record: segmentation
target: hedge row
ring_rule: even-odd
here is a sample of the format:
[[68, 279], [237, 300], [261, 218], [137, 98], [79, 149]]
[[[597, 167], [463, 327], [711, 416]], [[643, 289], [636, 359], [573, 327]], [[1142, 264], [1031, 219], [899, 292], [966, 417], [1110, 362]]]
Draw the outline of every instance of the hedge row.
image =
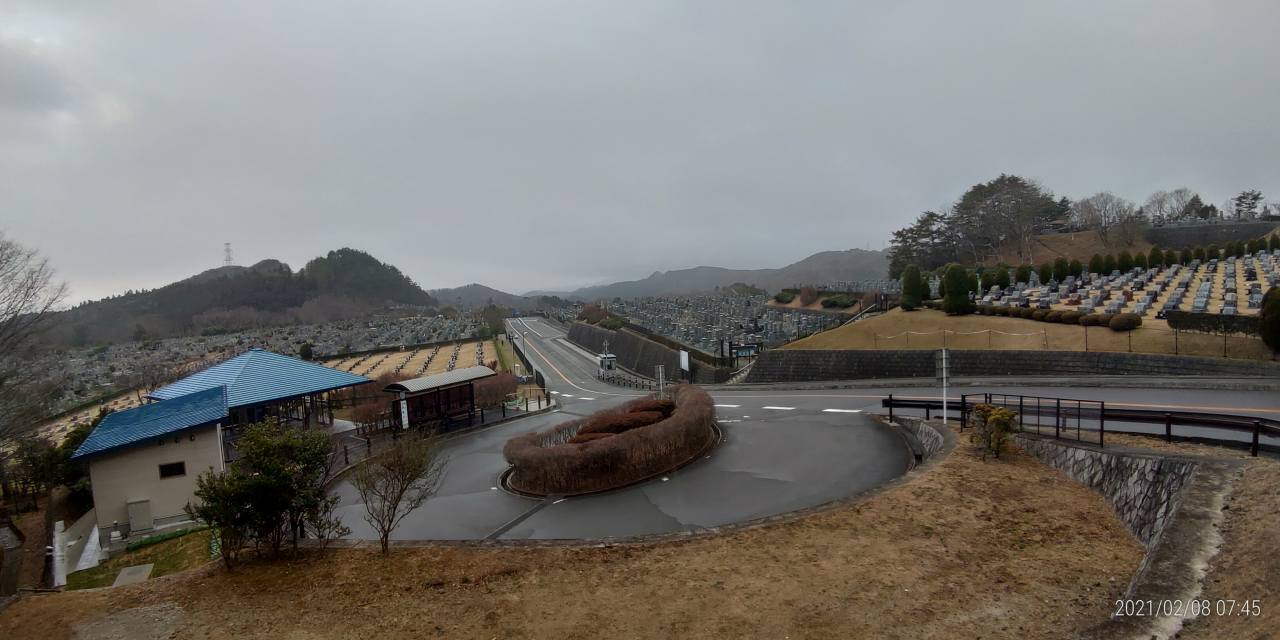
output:
[[1089, 326], [1106, 326], [1116, 331], [1129, 331], [1140, 327], [1142, 323], [1141, 316], [1131, 313], [1109, 314], [1085, 314], [1076, 310], [1036, 309], [1025, 307], [998, 307], [990, 305], [980, 305], [976, 307], [976, 314], [983, 315], [1022, 318], [1045, 322]]
[[507, 482], [512, 488], [525, 493], [571, 495], [600, 491], [628, 485], [667, 471], [691, 460], [712, 444], [715, 438], [713, 401], [706, 392], [692, 385], [679, 385], [672, 388], [671, 395], [674, 404], [669, 416], [646, 426], [633, 427], [616, 434], [584, 440], [581, 436], [596, 436], [582, 433], [587, 425], [630, 420], [624, 416], [642, 413], [663, 415], [661, 401], [652, 396], [631, 401], [618, 407], [560, 424], [546, 430], [513, 437], [504, 446], [503, 455], [513, 468]]

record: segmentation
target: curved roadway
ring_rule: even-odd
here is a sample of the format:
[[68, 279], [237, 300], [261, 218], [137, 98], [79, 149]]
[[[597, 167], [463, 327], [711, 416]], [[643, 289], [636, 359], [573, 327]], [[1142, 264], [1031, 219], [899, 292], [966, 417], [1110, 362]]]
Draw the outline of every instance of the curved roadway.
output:
[[[585, 415], [643, 393], [597, 382], [595, 356], [571, 344], [557, 324], [538, 318], [508, 320], [508, 334], [523, 342], [524, 352], [545, 375], [548, 388], [560, 404], [556, 411], [474, 431], [450, 440], [445, 447], [450, 460], [438, 494], [406, 518], [392, 537], [396, 539], [585, 539], [693, 531], [808, 508], [874, 488], [902, 474], [910, 464], [901, 438], [866, 414], [881, 411], [880, 400], [888, 394], [915, 397], [938, 397], [937, 390], [916, 387], [819, 390], [712, 389], [725, 440], [707, 457], [663, 478], [600, 495], [546, 501], [513, 495], [499, 489], [497, 477], [507, 466], [500, 449], [510, 436], [547, 427], [573, 416]], [[966, 393], [988, 392], [1071, 397], [1136, 408], [1163, 407], [1201, 411], [1243, 412], [1280, 417], [1280, 395], [1273, 392], [1155, 389], [997, 386], [963, 388]], [[334, 491], [342, 497], [340, 513], [356, 539], [377, 537], [362, 518], [363, 509], [352, 486], [341, 482]], [[1134, 424], [1134, 431], [1159, 427]]]

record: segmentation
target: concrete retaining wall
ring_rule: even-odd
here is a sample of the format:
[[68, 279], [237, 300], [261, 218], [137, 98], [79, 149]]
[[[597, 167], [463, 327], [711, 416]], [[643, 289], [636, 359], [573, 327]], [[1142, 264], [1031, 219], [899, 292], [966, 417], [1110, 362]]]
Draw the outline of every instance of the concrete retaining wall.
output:
[[[601, 353], [607, 339], [610, 352], [616, 355], [618, 366], [646, 377], [653, 377], [655, 365], [665, 365], [667, 379], [677, 379], [680, 362], [678, 351], [630, 331], [614, 331], [579, 322], [571, 325], [567, 333], [569, 341], [593, 353]], [[690, 363], [692, 382], [699, 384], [712, 384], [725, 381], [731, 372], [711, 367], [692, 359]]]
[[1271, 233], [1280, 225], [1273, 221], [1260, 222], [1220, 223], [1189, 226], [1154, 227], [1146, 231], [1144, 235], [1148, 241], [1164, 249], [1178, 249], [1216, 244], [1221, 248], [1228, 242], [1252, 240]]
[[1070, 477], [1103, 496], [1137, 539], [1150, 549], [1155, 544], [1178, 506], [1182, 491], [1197, 466], [1194, 461], [1128, 453], [1119, 453], [1069, 445], [1063, 442], [1019, 434], [1013, 438], [1023, 449], [1049, 466], [1061, 470]]
[[[1163, 376], [1216, 376], [1232, 378], [1280, 378], [1280, 363], [1262, 361], [1131, 353], [1056, 351], [979, 350], [949, 350], [950, 372], [954, 377], [1009, 376], [1083, 376], [1106, 375]], [[776, 349], [764, 352], [757, 360], [746, 379], [747, 383], [764, 383], [891, 378], [935, 377], [935, 350], [818, 350]]]

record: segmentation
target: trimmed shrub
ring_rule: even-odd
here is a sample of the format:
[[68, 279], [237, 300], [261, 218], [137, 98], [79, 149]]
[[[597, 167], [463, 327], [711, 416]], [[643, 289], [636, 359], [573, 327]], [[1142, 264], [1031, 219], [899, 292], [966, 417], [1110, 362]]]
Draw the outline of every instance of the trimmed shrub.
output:
[[613, 437], [616, 434], [604, 432], [593, 432], [591, 433], [579, 433], [568, 440], [567, 444], [579, 444], [605, 438]]
[[1129, 313], [1121, 313], [1113, 316], [1108, 323], [1109, 328], [1114, 331], [1131, 331], [1141, 326], [1142, 322], [1140, 315]]
[[661, 412], [664, 416], [668, 416], [675, 410], [675, 404], [672, 400], [653, 398], [644, 398], [627, 404], [629, 413], [650, 412], [656, 411]]
[[1042, 309], [1035, 309], [1032, 312], [1031, 318], [1037, 321], [1043, 321], [1047, 315], [1049, 311]]
[[646, 411], [618, 414], [607, 414], [591, 417], [583, 427], [578, 430], [577, 435], [597, 433], [604, 433], [617, 434], [641, 427], [649, 426], [661, 420], [665, 417], [660, 411]]
[[1061, 323], [1074, 325], [1079, 324], [1080, 320], [1083, 315], [1081, 312], [1073, 310], [1065, 310], [1061, 312], [1060, 321]]
[[513, 468], [506, 481], [513, 489], [529, 493], [575, 495], [626, 486], [671, 470], [699, 456], [715, 442], [713, 401], [705, 391], [693, 385], [676, 385], [670, 392], [676, 408], [669, 417], [643, 428], [632, 429], [616, 435], [574, 444], [567, 444], [588, 421], [604, 415], [628, 414], [631, 409], [654, 398], [639, 399], [585, 418], [571, 420], [542, 431], [519, 435], [508, 440], [503, 449], [503, 455]]
[[1004, 316], [1006, 317], [1010, 315], [1010, 308], [1006, 307], [994, 307], [993, 312], [994, 316]]
[[919, 269], [916, 265], [908, 265], [902, 274], [902, 290], [900, 306], [907, 311], [915, 310], [921, 305], [921, 301], [929, 297], [928, 285], [923, 279]]
[[952, 315], [972, 313], [972, 305], [968, 298], [969, 284], [969, 276], [963, 267], [957, 264], [952, 264], [947, 267], [944, 279], [946, 294], [943, 301], [943, 308], [946, 313]]
[[1044, 317], [1044, 321], [1052, 323], [1057, 323], [1061, 321], [1062, 311], [1058, 310], [1049, 310]]
[[1079, 323], [1084, 326], [1108, 326], [1113, 316], [1110, 314], [1085, 314], [1079, 319]]
[[781, 291], [774, 296], [775, 301], [781, 304], [788, 304], [793, 301], [796, 297], [794, 293], [786, 291]]
[[1280, 352], [1280, 287], [1271, 287], [1264, 296], [1259, 319], [1259, 329], [1263, 342], [1275, 352]]

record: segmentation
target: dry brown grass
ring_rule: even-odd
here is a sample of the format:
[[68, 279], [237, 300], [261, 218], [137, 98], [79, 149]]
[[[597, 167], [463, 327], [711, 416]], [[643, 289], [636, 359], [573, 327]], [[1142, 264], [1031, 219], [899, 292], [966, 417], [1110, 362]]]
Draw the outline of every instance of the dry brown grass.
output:
[[[1109, 242], [1097, 231], [1090, 230], [1074, 233], [1041, 235], [1034, 238], [1032, 242], [1032, 263], [1036, 265], [1051, 263], [1061, 256], [1069, 261], [1074, 259], [1086, 264], [1094, 254], [1108, 255], [1108, 253], [1118, 255], [1124, 251], [1147, 254], [1153, 245], [1139, 237], [1131, 244], [1125, 244], [1117, 240]], [[998, 250], [996, 255], [988, 259], [985, 264], [994, 265], [1000, 263], [1016, 265], [1026, 262], [1017, 255], [1017, 246], [1007, 245]]]
[[[231, 575], [214, 566], [131, 587], [28, 598], [0, 614], [0, 637], [68, 638], [77, 624], [91, 630], [108, 613], [171, 602], [182, 607], [174, 638], [562, 638], [975, 638], [1063, 638], [1105, 619], [1143, 553], [1100, 497], [1020, 452], [981, 463], [966, 444], [937, 465], [868, 500], [784, 523], [676, 543], [588, 548], [399, 548], [383, 559], [373, 549], [340, 550], [310, 561], [271, 565], [251, 563]], [[599, 607], [600, 602], [627, 603], [623, 606]]]
[[[945, 347], [957, 349], [1085, 351], [1085, 327], [1043, 322], [1026, 319], [977, 315], [949, 316], [940, 311], [922, 310], [910, 312], [894, 309], [887, 313], [801, 339], [782, 347], [790, 349], [938, 349], [944, 346], [943, 330], [954, 332], [946, 335]], [[1223, 336], [1182, 332], [1177, 338], [1164, 321], [1144, 320], [1143, 327], [1131, 332], [1117, 332], [1101, 327], [1088, 328], [1088, 351], [1098, 351], [1174, 354], [1223, 357]], [[1257, 337], [1230, 336], [1225, 340], [1228, 357], [1270, 360], [1273, 354]], [[906, 331], [930, 335], [903, 335]]]

